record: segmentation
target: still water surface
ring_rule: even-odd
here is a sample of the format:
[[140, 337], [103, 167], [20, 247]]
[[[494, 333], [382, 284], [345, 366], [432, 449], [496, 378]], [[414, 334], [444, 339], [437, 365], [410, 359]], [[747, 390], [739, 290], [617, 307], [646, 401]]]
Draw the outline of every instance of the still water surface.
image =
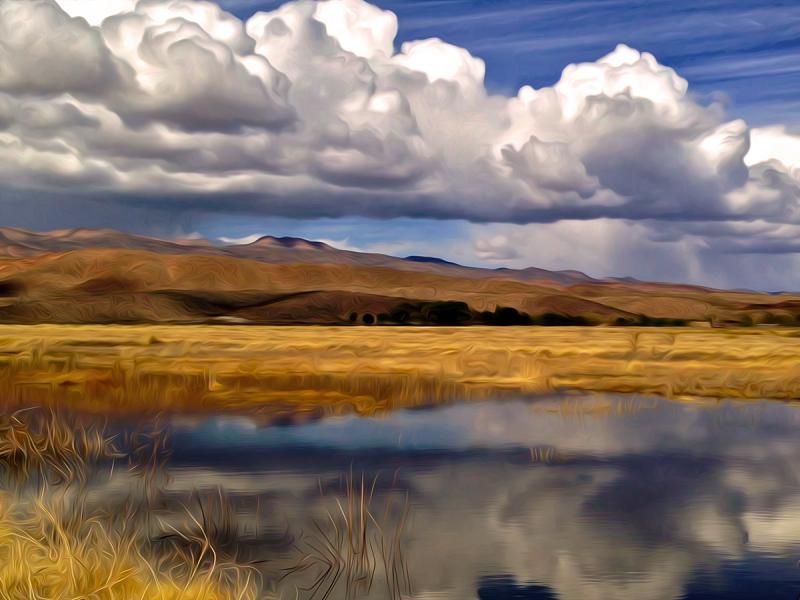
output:
[[223, 486], [232, 495], [262, 494], [261, 512], [267, 515], [276, 538], [307, 527], [349, 475], [376, 483], [375, 502], [398, 493], [408, 498], [409, 515], [403, 548], [416, 599], [704, 600], [797, 599], [800, 588], [800, 410], [788, 404], [719, 402], [696, 404], [641, 398], [592, 396], [459, 404], [422, 410], [402, 411], [375, 418], [336, 417], [305, 425], [262, 427], [242, 416], [172, 422], [171, 484], [175, 489]]

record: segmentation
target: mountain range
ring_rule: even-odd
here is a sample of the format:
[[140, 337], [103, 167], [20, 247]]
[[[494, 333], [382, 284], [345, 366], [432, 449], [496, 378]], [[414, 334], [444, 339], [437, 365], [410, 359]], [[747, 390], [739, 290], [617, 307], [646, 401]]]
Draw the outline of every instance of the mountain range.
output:
[[465, 267], [436, 257], [415, 256], [399, 257], [337, 249], [325, 243], [298, 238], [265, 236], [246, 244], [223, 244], [200, 239], [166, 240], [105, 229], [73, 229], [42, 233], [0, 227], [0, 323], [60, 322], [65, 323], [185, 322], [294, 324], [577, 325], [600, 324], [627, 325], [678, 325], [692, 323], [717, 325], [800, 324], [800, 294], [767, 294], [748, 291], [724, 291], [692, 285], [642, 282], [632, 279], [596, 279], [576, 270], [552, 271], [533, 267], [522, 269]]

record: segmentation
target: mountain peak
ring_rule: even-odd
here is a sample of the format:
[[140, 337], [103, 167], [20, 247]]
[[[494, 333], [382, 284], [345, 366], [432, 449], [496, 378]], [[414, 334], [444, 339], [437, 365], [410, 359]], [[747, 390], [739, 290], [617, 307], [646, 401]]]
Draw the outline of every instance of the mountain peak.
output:
[[252, 247], [272, 247], [289, 248], [297, 250], [329, 250], [333, 248], [324, 242], [310, 241], [302, 238], [286, 236], [282, 237], [278, 237], [267, 235], [261, 237], [254, 241], [244, 245]]
[[436, 257], [413, 255], [405, 256], [404, 260], [421, 263], [427, 263], [447, 265], [456, 266], [462, 266], [457, 263], [446, 260], [441, 258]]

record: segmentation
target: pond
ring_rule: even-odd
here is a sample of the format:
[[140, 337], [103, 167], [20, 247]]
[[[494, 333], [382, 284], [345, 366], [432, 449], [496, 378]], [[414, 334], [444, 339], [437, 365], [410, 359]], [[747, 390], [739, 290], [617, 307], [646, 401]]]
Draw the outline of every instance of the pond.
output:
[[[399, 411], [372, 418], [336, 417], [302, 425], [262, 427], [247, 417], [183, 418], [171, 421], [170, 489], [176, 493], [192, 490], [224, 490], [229, 498], [258, 498], [257, 505], [240, 502], [239, 513], [256, 514], [256, 535], [273, 542], [262, 550], [273, 558], [288, 553], [308, 531], [349, 510], [347, 502], [364, 484], [372, 514], [394, 515], [402, 552], [400, 574], [409, 597], [424, 599], [604, 599], [625, 600], [797, 598], [800, 593], [800, 413], [793, 405], [772, 402], [680, 402], [638, 397], [589, 395], [457, 404], [434, 408]], [[368, 597], [392, 595], [376, 586]]]

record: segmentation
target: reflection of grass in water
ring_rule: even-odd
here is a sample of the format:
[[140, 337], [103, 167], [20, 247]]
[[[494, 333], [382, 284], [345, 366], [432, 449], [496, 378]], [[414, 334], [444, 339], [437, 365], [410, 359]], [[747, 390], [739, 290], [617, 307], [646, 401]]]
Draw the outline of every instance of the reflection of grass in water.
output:
[[[303, 590], [310, 592], [311, 598], [348, 600], [369, 594], [373, 587], [378, 566], [382, 565], [387, 595], [394, 600], [411, 593], [411, 579], [402, 553], [402, 539], [408, 515], [408, 498], [396, 505], [388, 501], [382, 514], [375, 514], [373, 502], [377, 477], [368, 487], [363, 477], [357, 485], [351, 473], [345, 484], [345, 504], [336, 498], [334, 508], [328, 512], [324, 522], [315, 524], [315, 534], [307, 538], [301, 538], [296, 546], [300, 556], [296, 564], [287, 569], [287, 574], [311, 571], [312, 582]], [[398, 510], [397, 520], [393, 520], [393, 509]]]
[[596, 418], [630, 416], [655, 408], [660, 405], [655, 398], [634, 395], [628, 396], [610, 396], [594, 393], [596, 394], [559, 395], [554, 402], [550, 399], [531, 404], [531, 410], [560, 416], [572, 420], [576, 418], [587, 417]]
[[[233, 504], [223, 489], [212, 494], [195, 492], [175, 508], [168, 508], [159, 485], [166, 472], [161, 431], [138, 433], [127, 438], [137, 444], [131, 452], [121, 452], [102, 427], [35, 410], [19, 412], [0, 423], [0, 463], [3, 489], [0, 493], [0, 599], [49, 600], [88, 598], [103, 600], [244, 600], [270, 597], [267, 583], [282, 576], [314, 594], [314, 584], [303, 584], [303, 568], [267, 568], [269, 561], [240, 558], [238, 549], [240, 530]], [[304, 566], [314, 572], [333, 564], [354, 587], [348, 599], [370, 594], [360, 583], [369, 553], [360, 540], [380, 545], [389, 581], [394, 582], [394, 573], [404, 572], [399, 551], [402, 528], [382, 530], [364, 502], [363, 489], [358, 501], [351, 485], [346, 494], [347, 520], [341, 523], [332, 518], [336, 539], [344, 533], [348, 544], [328, 545], [324, 556], [306, 553]], [[101, 466], [113, 464], [127, 458], [129, 472], [143, 483], [140, 498], [134, 493], [123, 500], [99, 504], [90, 500], [93, 478], [111, 476]], [[331, 538], [324, 525], [302, 539], [305, 548], [326, 546]]]

